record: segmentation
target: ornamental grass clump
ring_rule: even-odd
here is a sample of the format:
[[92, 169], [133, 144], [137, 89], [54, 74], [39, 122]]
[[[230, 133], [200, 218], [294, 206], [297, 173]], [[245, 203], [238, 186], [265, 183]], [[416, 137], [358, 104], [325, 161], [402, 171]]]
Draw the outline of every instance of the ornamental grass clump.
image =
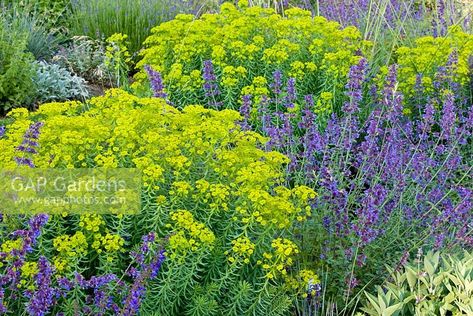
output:
[[[294, 78], [293, 86], [303, 94], [324, 92], [333, 94], [333, 101], [324, 111], [328, 113], [339, 109], [343, 95], [339, 93], [346, 83], [346, 75], [350, 67], [359, 61], [361, 51], [370, 46], [368, 42], [362, 41], [359, 31], [354, 27], [341, 28], [339, 24], [320, 17], [312, 18], [311, 12], [296, 8], [286, 10], [284, 17], [272, 10], [259, 7], [247, 7], [242, 0], [239, 7], [229, 3], [223, 3], [218, 14], [204, 14], [198, 19], [192, 15], [179, 15], [173, 20], [162, 24], [154, 28], [144, 44], [145, 48], [141, 53], [142, 59], [137, 66], [139, 72], [135, 77], [136, 81], [133, 86], [138, 93], [150, 94], [145, 65], [160, 73], [170, 102], [181, 107], [196, 103], [207, 105], [214, 108], [238, 108], [242, 95], [251, 95], [252, 101], [259, 102], [263, 96], [269, 96], [272, 92], [270, 84], [274, 70], [281, 71], [280, 80], [285, 81]], [[302, 103], [303, 99], [296, 99], [293, 104]]]
[[[461, 1], [455, 0], [359, 0], [352, 1], [346, 0], [318, 1], [308, 1], [302, 0], [303, 6], [311, 8], [315, 13], [320, 14], [332, 20], [340, 22], [343, 25], [354, 25], [360, 28], [364, 33], [366, 38], [380, 37], [383, 31], [402, 38], [408, 37], [408, 40], [424, 35], [442, 36], [446, 34], [449, 26], [456, 25], [461, 25], [466, 29], [471, 29], [472, 15], [468, 10], [468, 6]], [[408, 35], [408, 31], [414, 32]]]
[[133, 54], [139, 51], [143, 42], [150, 33], [151, 28], [158, 24], [171, 19], [178, 13], [189, 12], [200, 12], [208, 2], [207, 1], [193, 0], [192, 1], [182, 0], [173, 1], [169, 0], [75, 0], [70, 2], [70, 13], [67, 19], [71, 33], [77, 36], [87, 35], [92, 38], [104, 40], [116, 33], [120, 33], [127, 34], [130, 38], [130, 49]]
[[[143, 188], [141, 213], [135, 215], [117, 214], [51, 215], [36, 243], [17, 263], [7, 252], [22, 246], [22, 242], [9, 233], [21, 228], [25, 220], [15, 215], [5, 215], [2, 220], [1, 244], [4, 254], [0, 272], [4, 277], [12, 269], [21, 269], [27, 261], [25, 283], [17, 286], [22, 274], [3, 284], [5, 309], [20, 314], [29, 298], [22, 291], [37, 284], [45, 284], [48, 299], [43, 311], [72, 313], [78, 305], [84, 314], [110, 312], [126, 315], [134, 314], [199, 315], [229, 314], [283, 315], [289, 311], [295, 301], [318, 295], [318, 277], [310, 268], [299, 264], [300, 248], [292, 232], [311, 215], [311, 205], [317, 194], [306, 186], [285, 187], [284, 167], [289, 158], [277, 152], [262, 150], [267, 139], [257, 133], [243, 130], [236, 121], [241, 119], [238, 112], [230, 110], [217, 111], [197, 106], [188, 106], [181, 112], [160, 98], [140, 98], [119, 90], [109, 90], [104, 97], [93, 98], [86, 103], [72, 102], [43, 104], [36, 113], [17, 108], [9, 113], [11, 120], [0, 140], [0, 168], [13, 168], [20, 162], [24, 167], [45, 168], [117, 168], [136, 167], [142, 171]], [[45, 281], [33, 281], [30, 276]], [[44, 276], [35, 273], [44, 270]]]
[[395, 62], [396, 58], [395, 52], [398, 47], [403, 46], [413, 47], [418, 38], [424, 36], [442, 37], [449, 34], [448, 28], [452, 26], [461, 27], [466, 32], [471, 34], [473, 30], [473, 14], [471, 9], [465, 1], [451, 0], [338, 0], [318, 1], [301, 0], [297, 1], [281, 1], [287, 5], [293, 4], [311, 10], [313, 14], [323, 16], [330, 20], [337, 21], [343, 26], [355, 26], [360, 30], [363, 39], [370, 39], [373, 43], [371, 53], [376, 63], [380, 65]]

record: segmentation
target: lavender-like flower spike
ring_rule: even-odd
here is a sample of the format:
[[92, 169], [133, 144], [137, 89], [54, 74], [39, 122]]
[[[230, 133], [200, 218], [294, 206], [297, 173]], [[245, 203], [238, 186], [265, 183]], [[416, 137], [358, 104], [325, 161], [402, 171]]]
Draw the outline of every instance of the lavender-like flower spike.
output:
[[33, 294], [27, 307], [27, 310], [30, 315], [37, 316], [42, 316], [47, 315], [50, 308], [54, 305], [56, 297], [57, 291], [51, 287], [52, 269], [50, 264], [46, 258], [42, 256], [38, 261], [38, 272], [34, 279], [36, 284], [37, 290]]
[[244, 95], [242, 98], [242, 104], [240, 108], [240, 113], [243, 117], [243, 121], [240, 124], [243, 130], [249, 130], [252, 128], [249, 124], [251, 107], [251, 95]]
[[268, 134], [272, 127], [272, 118], [271, 113], [269, 109], [269, 101], [268, 97], [263, 95], [257, 108], [258, 110], [258, 114], [261, 119], [262, 127], [262, 131], [266, 134]]
[[416, 79], [414, 88], [415, 96], [415, 107], [418, 112], [420, 112], [423, 101], [424, 90], [423, 83], [423, 77], [420, 73], [416, 75]]
[[440, 31], [441, 36], [444, 36], [447, 32], [447, 23], [445, 17], [446, 12], [445, 11], [445, 1], [443, 0], [438, 0], [438, 12], [437, 16], [439, 20], [441, 29]]
[[7, 312], [8, 311], [4, 303], [5, 292], [3, 288], [0, 288], [0, 314], [3, 314]]
[[285, 100], [286, 103], [285, 104], [287, 108], [294, 108], [294, 101], [295, 101], [297, 97], [296, 92], [296, 88], [295, 86], [296, 82], [295, 78], [289, 78], [287, 84], [287, 94]]
[[454, 81], [455, 73], [458, 63], [458, 54], [457, 50], [453, 50], [449, 56], [446, 64], [442, 66], [438, 67], [433, 85], [437, 90], [447, 89], [452, 90], [455, 94], [460, 94], [460, 84]]
[[300, 122], [298, 122], [298, 127], [302, 129], [309, 130], [310, 128], [314, 128], [316, 127], [315, 120], [315, 115], [313, 111], [314, 103], [313, 96], [311, 95], [306, 95], [304, 99], [305, 99], [305, 104], [304, 108], [302, 112], [302, 116]]
[[[468, 63], [470, 75], [470, 88], [473, 92], [473, 54], [471, 55], [470, 55], [468, 59]], [[473, 16], [473, 13], [471, 13], [470, 16]]]
[[366, 58], [361, 58], [358, 64], [351, 67], [349, 73], [348, 78], [348, 82], [346, 86], [347, 91], [346, 94], [349, 98], [349, 100], [343, 107], [343, 112], [350, 114], [357, 112], [359, 109], [359, 104], [362, 98], [363, 89], [362, 85], [365, 78], [368, 64]]
[[157, 275], [161, 266], [165, 259], [165, 253], [164, 249], [160, 250], [158, 254], [153, 256], [147, 265], [144, 261], [144, 257], [150, 252], [150, 243], [155, 240], [155, 233], [151, 233], [142, 237], [143, 243], [140, 250], [147, 250], [137, 257], [135, 252], [133, 255], [138, 263], [140, 263], [140, 268], [131, 268], [128, 273], [134, 280], [129, 293], [123, 301], [124, 306], [120, 314], [123, 316], [130, 316], [138, 314], [142, 299], [146, 291], [146, 282], [155, 278]]
[[4, 126], [0, 126], [0, 138], [1, 138], [5, 135], [6, 129], [6, 127]]
[[221, 94], [218, 85], [216, 76], [214, 72], [213, 64], [211, 60], [204, 61], [203, 73], [202, 75], [204, 80], [203, 89], [205, 93], [206, 98], [208, 98], [210, 107], [218, 108], [221, 105], [216, 101], [216, 97]]
[[386, 198], [387, 192], [383, 186], [378, 184], [366, 191], [361, 203], [362, 207], [356, 212], [358, 218], [356, 223], [353, 226], [354, 232], [359, 236], [361, 245], [364, 246], [368, 244], [372, 241], [379, 235], [380, 231], [378, 227], [379, 215], [379, 210]]
[[48, 222], [49, 218], [50, 217], [46, 214], [40, 214], [30, 219], [29, 224], [30, 229], [31, 233], [31, 237], [35, 240], [40, 236], [41, 232], [41, 228]]
[[403, 105], [403, 95], [397, 91], [397, 79], [398, 65], [395, 64], [390, 66], [386, 80], [386, 84], [383, 90], [383, 98], [382, 103], [386, 107], [388, 114], [388, 119], [392, 121], [393, 123], [400, 119], [402, 115]]
[[447, 93], [445, 97], [442, 113], [442, 118], [440, 124], [442, 130], [441, 132], [442, 138], [448, 140], [452, 134], [452, 132], [455, 133], [452, 129], [454, 128], [456, 119], [456, 110], [454, 102], [454, 95], [451, 93]]
[[394, 270], [395, 272], [400, 271], [402, 267], [404, 267], [409, 259], [410, 254], [409, 251], [405, 251], [401, 257], [399, 261]]
[[31, 125], [25, 136], [26, 137], [33, 139], [38, 139], [39, 135], [40, 129], [44, 124], [43, 122], [36, 122]]
[[161, 249], [158, 255], [152, 261], [149, 266], [151, 271], [150, 276], [151, 279], [154, 279], [157, 275], [165, 259], [165, 250], [163, 249]]
[[[19, 151], [24, 153], [35, 154], [37, 153], [37, 149], [36, 149], [39, 145], [37, 141], [40, 133], [40, 128], [45, 124], [42, 122], [37, 122], [32, 124], [28, 129], [25, 134], [22, 142], [16, 149]], [[15, 161], [20, 165], [27, 165], [34, 169], [34, 163], [30, 158], [22, 156], [24, 157], [14, 157]]]
[[144, 67], [148, 75], [148, 76], [153, 93], [154, 97], [166, 99], [167, 95], [164, 91], [164, 85], [161, 73], [157, 71], [156, 71], [149, 65], [145, 65]]
[[283, 91], [281, 90], [282, 84], [282, 72], [279, 70], [277, 70], [273, 72], [273, 81], [270, 85], [270, 89], [271, 88], [273, 93], [277, 96]]
[[38, 214], [30, 219], [29, 224], [29, 229], [16, 230], [12, 233], [12, 237], [19, 237], [23, 239], [22, 249], [16, 250], [12, 250], [10, 255], [22, 257], [27, 253], [32, 251], [33, 247], [41, 233], [41, 228], [48, 222], [49, 216], [45, 214]]
[[446, 67], [449, 72], [449, 75], [453, 76], [458, 64], [458, 60], [459, 58], [457, 49], [454, 49], [449, 55], [448, 59], [447, 60]]
[[32, 160], [32, 159], [24, 157], [14, 157], [15, 160], [18, 165], [26, 165], [30, 167], [30, 168], [34, 168], [35, 166]]
[[398, 65], [394, 64], [389, 67], [388, 74], [386, 78], [386, 84], [383, 91], [384, 91], [384, 97], [388, 99], [392, 99], [395, 92], [397, 81], [397, 75]]
[[430, 134], [432, 127], [435, 123], [435, 108], [431, 101], [429, 101], [425, 108], [425, 112], [422, 117], [422, 119], [419, 124], [419, 136], [420, 140], [425, 141], [427, 140]]

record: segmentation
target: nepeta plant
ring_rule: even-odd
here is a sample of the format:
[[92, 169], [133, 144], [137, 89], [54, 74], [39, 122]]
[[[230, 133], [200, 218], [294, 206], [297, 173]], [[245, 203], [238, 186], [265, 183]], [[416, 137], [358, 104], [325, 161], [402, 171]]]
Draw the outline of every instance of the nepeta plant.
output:
[[[328, 294], [341, 297], [382, 278], [385, 263], [396, 263], [405, 253], [424, 245], [435, 249], [473, 246], [473, 177], [472, 154], [473, 106], [458, 93], [458, 85], [445, 75], [449, 66], [439, 68], [434, 84], [440, 92], [426, 99], [417, 98], [416, 115], [409, 117], [403, 114], [404, 97], [397, 89], [397, 65], [391, 65], [383, 89], [369, 85], [367, 60], [363, 59], [351, 68], [346, 89], [346, 99], [341, 116], [334, 115], [327, 121], [314, 114], [314, 97], [308, 94], [301, 114], [291, 113], [292, 84], [290, 79], [286, 88], [282, 88], [279, 73], [275, 73], [273, 87], [276, 97], [264, 99], [256, 109], [252, 109], [245, 97], [241, 110], [244, 127], [250, 122], [271, 138], [266, 149], [281, 151], [291, 158], [288, 168], [294, 183], [302, 183], [314, 187], [319, 194], [311, 220], [301, 230], [304, 250], [321, 269], [328, 271]], [[366, 120], [361, 119], [361, 105], [369, 106], [371, 111]], [[253, 110], [259, 114], [251, 116]], [[268, 110], [281, 109], [274, 112]]]

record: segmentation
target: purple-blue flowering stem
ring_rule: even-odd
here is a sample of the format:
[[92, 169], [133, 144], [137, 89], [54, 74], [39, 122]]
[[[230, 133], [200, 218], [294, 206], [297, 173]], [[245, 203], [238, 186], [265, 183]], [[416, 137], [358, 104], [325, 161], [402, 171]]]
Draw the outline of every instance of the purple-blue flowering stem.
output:
[[167, 95], [164, 90], [165, 89], [161, 73], [157, 71], [156, 71], [149, 65], [145, 65], [144, 68], [147, 73], [153, 93], [154, 97], [166, 99]]
[[211, 60], [205, 60], [203, 63], [203, 71], [202, 75], [204, 82], [203, 87], [204, 93], [205, 91], [205, 96], [208, 100], [208, 104], [211, 108], [215, 108], [217, 109], [221, 107], [221, 103], [217, 101], [217, 97], [221, 94], [218, 84], [217, 78], [215, 74], [213, 64]]
[[243, 117], [243, 119], [241, 123], [240, 124], [243, 130], [250, 130], [251, 128], [250, 124], [249, 123], [250, 119], [251, 105], [251, 100], [252, 96], [250, 95], [245, 95], [243, 96], [242, 97], [242, 104], [240, 108], [240, 113]]
[[[139, 269], [132, 267], [127, 273], [134, 279], [129, 292], [123, 301], [123, 308], [119, 315], [124, 316], [130, 316], [138, 314], [140, 309], [141, 301], [146, 291], [146, 283], [150, 280], [156, 278], [161, 266], [165, 259], [165, 251], [162, 249], [150, 259], [150, 263], [145, 263], [142, 257], [135, 254], [135, 259], [140, 265]], [[150, 243], [154, 242], [155, 235], [152, 233], [148, 235], [145, 235], [142, 239], [143, 241], [141, 250], [149, 250]]]

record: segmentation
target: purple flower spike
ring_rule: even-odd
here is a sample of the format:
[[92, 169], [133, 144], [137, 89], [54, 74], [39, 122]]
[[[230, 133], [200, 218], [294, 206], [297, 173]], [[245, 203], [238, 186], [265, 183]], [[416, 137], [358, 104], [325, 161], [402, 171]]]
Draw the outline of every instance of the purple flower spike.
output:
[[273, 81], [270, 85], [270, 89], [271, 88], [273, 93], [277, 96], [283, 91], [281, 90], [282, 84], [282, 73], [280, 70], [276, 70], [273, 74]]
[[56, 297], [56, 290], [51, 287], [52, 269], [50, 264], [45, 257], [40, 257], [38, 261], [38, 269], [39, 271], [35, 277], [35, 281], [37, 289], [33, 294], [27, 307], [27, 310], [30, 315], [38, 316], [42, 316], [47, 315], [50, 308], [54, 305]]
[[294, 108], [294, 101], [296, 100], [297, 96], [295, 84], [296, 84], [296, 79], [294, 78], [289, 78], [287, 84], [287, 94], [285, 100], [286, 103], [285, 104], [287, 108]]
[[362, 85], [365, 78], [368, 64], [366, 58], [361, 58], [358, 64], [351, 67], [348, 76], [349, 80], [346, 86], [347, 91], [346, 95], [349, 97], [349, 101], [344, 105], [343, 110], [346, 114], [351, 114], [359, 111], [359, 104], [362, 99], [362, 92], [363, 94]]
[[[37, 141], [39, 137], [41, 127], [45, 124], [42, 122], [37, 122], [30, 125], [24, 136], [22, 143], [17, 147], [16, 150], [25, 154], [37, 154], [37, 149], [39, 145]], [[32, 168], [36, 167], [35, 166], [31, 158], [23, 156], [24, 157], [14, 157], [14, 158], [18, 165], [26, 165]]]
[[164, 86], [162, 77], [160, 72], [154, 70], [151, 66], [147, 65], [144, 66], [144, 67], [148, 75], [151, 87], [153, 91], [154, 97], [166, 99], [167, 95], [164, 91]]
[[149, 254], [150, 244], [154, 241], [155, 237], [154, 233], [150, 233], [142, 238], [143, 242], [141, 249], [149, 250], [145, 253], [141, 253], [139, 257], [134, 256], [140, 266], [139, 268], [131, 268], [128, 273], [134, 280], [132, 285], [130, 291], [123, 301], [123, 308], [120, 315], [127, 316], [137, 315], [139, 312], [141, 301], [145, 294], [146, 290], [146, 282], [157, 277], [160, 268], [165, 259], [165, 253], [164, 249], [160, 250], [158, 254], [153, 256], [148, 264], [144, 263], [144, 257]]
[[14, 157], [15, 160], [18, 165], [26, 165], [30, 167], [30, 168], [34, 168], [35, 166], [32, 160], [33, 159], [21, 157]]
[[203, 73], [202, 75], [204, 80], [203, 89], [205, 93], [205, 97], [209, 99], [209, 106], [215, 108], [220, 108], [220, 103], [216, 101], [216, 97], [218, 97], [221, 93], [218, 86], [217, 79], [214, 72], [213, 64], [211, 60], [204, 61]]
[[448, 93], [445, 97], [444, 104], [442, 112], [442, 118], [440, 122], [440, 125], [442, 129], [441, 134], [443, 139], [448, 140], [454, 132], [453, 130], [455, 126], [456, 116], [456, 110], [454, 100], [454, 96], [452, 93]]
[[243, 130], [249, 130], [252, 128], [249, 124], [251, 107], [251, 95], [244, 95], [242, 98], [242, 104], [240, 108], [240, 113], [243, 117], [243, 121], [241, 122], [241, 126]]

